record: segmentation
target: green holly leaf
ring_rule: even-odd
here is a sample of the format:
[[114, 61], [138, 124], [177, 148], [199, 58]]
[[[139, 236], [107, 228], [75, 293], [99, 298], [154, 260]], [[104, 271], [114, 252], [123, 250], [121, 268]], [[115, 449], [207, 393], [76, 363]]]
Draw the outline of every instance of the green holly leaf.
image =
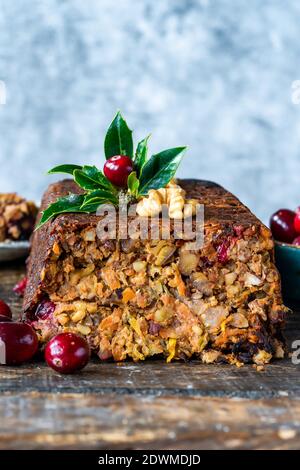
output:
[[40, 228], [44, 224], [53, 217], [57, 215], [62, 213], [79, 212], [86, 212], [80, 209], [84, 199], [84, 195], [70, 194], [67, 196], [61, 197], [57, 199], [57, 201], [49, 205], [47, 209], [42, 212], [42, 216], [36, 229]]
[[116, 155], [125, 155], [133, 159], [133, 145], [132, 132], [129, 128], [126, 122], [123, 118], [120, 112], [118, 112], [111, 124], [108, 130], [105, 138], [104, 147], [106, 159], [108, 159]]
[[139, 185], [140, 183], [135, 171], [133, 173], [132, 171], [128, 177], [127, 184], [127, 185], [130, 192], [134, 197], [137, 197], [138, 193]]
[[109, 181], [103, 173], [103, 172], [98, 169], [94, 166], [90, 166], [86, 165], [83, 167], [83, 171], [89, 178], [99, 182], [99, 185], [103, 188], [113, 192], [117, 192], [117, 190], [113, 184]]
[[99, 188], [99, 183], [90, 178], [81, 170], [75, 170], [74, 173], [74, 181], [82, 188], [86, 190], [93, 190]]
[[86, 166], [88, 165], [82, 167], [82, 169], [78, 169], [74, 171], [74, 179], [77, 184], [82, 188], [89, 191], [99, 189], [104, 189], [108, 190], [112, 192], [116, 192], [116, 190], [109, 180], [105, 177], [103, 173], [94, 166]]
[[48, 174], [61, 173], [65, 173], [73, 175], [74, 171], [82, 169], [82, 166], [73, 164], [64, 164], [55, 167], [48, 171]]
[[104, 204], [112, 204], [112, 202], [107, 200], [102, 199], [98, 198], [100, 199], [96, 199], [91, 202], [83, 207], [82, 209], [84, 212], [91, 213], [96, 213], [99, 207], [100, 206]]
[[147, 159], [148, 145], [148, 139], [150, 138], [150, 134], [148, 136], [138, 143], [135, 155], [134, 161], [135, 167], [139, 176], [141, 175], [142, 169]]
[[180, 163], [186, 149], [186, 147], [178, 147], [176, 148], [168, 149], [152, 156], [145, 164], [140, 178], [140, 184], [139, 195], [146, 195], [150, 189], [159, 189], [166, 186], [174, 176]]
[[114, 205], [118, 205], [118, 199], [116, 195], [108, 191], [100, 189], [97, 190], [93, 191], [92, 191], [85, 195], [81, 207], [83, 209], [91, 205], [92, 204], [96, 204], [100, 205], [100, 203], [106, 203], [108, 202], [113, 204]]

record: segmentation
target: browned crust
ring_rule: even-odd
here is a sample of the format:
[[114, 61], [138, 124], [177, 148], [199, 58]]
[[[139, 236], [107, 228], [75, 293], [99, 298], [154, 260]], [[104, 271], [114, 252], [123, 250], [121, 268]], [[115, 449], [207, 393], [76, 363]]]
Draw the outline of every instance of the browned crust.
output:
[[[231, 230], [235, 226], [249, 227], [254, 225], [268, 230], [251, 212], [248, 208], [241, 203], [236, 197], [222, 187], [212, 182], [202, 180], [190, 179], [183, 179], [178, 182], [186, 190], [186, 197], [198, 199], [205, 207], [205, 230], [221, 231]], [[73, 213], [69, 214], [62, 214], [47, 223], [34, 233], [32, 241], [32, 247], [27, 267], [28, 277], [28, 282], [23, 305], [24, 311], [30, 310], [37, 304], [40, 298], [42, 286], [40, 275], [51, 252], [53, 245], [56, 241], [63, 240], [65, 231], [79, 230], [88, 226], [94, 228], [99, 220], [98, 216], [91, 214], [84, 214]], [[49, 204], [55, 202], [58, 197], [64, 196], [71, 192], [73, 193], [80, 194], [82, 190], [71, 180], [64, 180], [50, 185], [42, 198], [41, 211], [45, 210]]]

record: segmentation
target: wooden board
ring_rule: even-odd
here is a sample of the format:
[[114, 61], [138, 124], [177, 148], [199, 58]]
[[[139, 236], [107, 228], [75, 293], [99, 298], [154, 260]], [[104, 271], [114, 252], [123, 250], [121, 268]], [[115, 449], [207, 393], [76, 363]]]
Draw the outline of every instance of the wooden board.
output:
[[[215, 449], [219, 448], [232, 449], [248, 448], [267, 449], [295, 449], [300, 447], [300, 365], [293, 365], [290, 358], [274, 362], [259, 373], [251, 366], [236, 367], [200, 364], [196, 361], [168, 364], [158, 360], [136, 364], [129, 362], [120, 364], [91, 362], [85, 370], [78, 374], [70, 376], [62, 376], [46, 367], [43, 362], [38, 360], [20, 367], [0, 367], [0, 449], [152, 449]], [[15, 318], [21, 313], [21, 301], [12, 291], [12, 286], [24, 275], [24, 263], [0, 265], [0, 297], [11, 304]], [[300, 310], [290, 318], [286, 330], [289, 343], [295, 339], [300, 339]]]

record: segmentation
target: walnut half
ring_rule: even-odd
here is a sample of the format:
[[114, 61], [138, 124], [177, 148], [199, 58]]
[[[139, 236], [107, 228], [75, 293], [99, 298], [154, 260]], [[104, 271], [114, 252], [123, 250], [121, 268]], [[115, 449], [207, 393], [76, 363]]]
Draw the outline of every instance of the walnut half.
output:
[[155, 216], [160, 214], [162, 210], [162, 205], [164, 204], [168, 205], [168, 213], [170, 218], [175, 219], [181, 219], [193, 216], [196, 212], [196, 206], [198, 201], [194, 199], [185, 200], [185, 191], [178, 185], [171, 181], [166, 187], [156, 190], [150, 190], [147, 197], [142, 198], [137, 205], [137, 214], [142, 217]]

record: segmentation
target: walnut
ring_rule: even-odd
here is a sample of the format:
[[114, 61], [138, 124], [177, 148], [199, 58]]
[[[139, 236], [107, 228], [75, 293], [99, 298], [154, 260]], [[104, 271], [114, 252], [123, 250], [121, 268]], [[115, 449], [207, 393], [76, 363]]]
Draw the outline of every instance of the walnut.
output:
[[76, 328], [78, 332], [85, 336], [90, 334], [91, 332], [91, 328], [87, 326], [81, 324], [77, 324]]
[[196, 254], [188, 251], [183, 250], [180, 252], [179, 263], [179, 268], [180, 272], [184, 275], [189, 275], [194, 271], [196, 270], [199, 260], [199, 255]]
[[168, 262], [169, 262], [172, 256], [176, 250], [176, 246], [175, 246], [169, 242], [164, 240], [161, 240], [151, 251], [156, 258], [154, 262], [155, 266], [163, 266]]
[[86, 315], [86, 311], [82, 309], [77, 311], [71, 316], [71, 320], [76, 323], [84, 319]]
[[184, 218], [192, 217], [192, 216], [196, 215], [196, 210], [198, 202], [198, 200], [194, 199], [188, 199], [185, 201], [184, 212]]
[[182, 219], [184, 216], [183, 209], [184, 211], [185, 197], [185, 191], [179, 186], [174, 184], [167, 188], [167, 201], [169, 208], [169, 217], [175, 219]]
[[157, 190], [150, 190], [147, 197], [142, 198], [137, 205], [137, 214], [140, 216], [155, 216], [161, 213], [163, 204], [168, 205], [168, 209], [169, 217], [175, 219], [180, 219], [190, 217], [195, 215], [198, 201], [194, 199], [185, 200], [185, 191], [178, 185], [172, 181], [165, 187]]
[[145, 261], [141, 261], [137, 260], [138, 261], [133, 262], [133, 268], [137, 273], [138, 271], [138, 273], [146, 270], [147, 264]]
[[159, 324], [166, 322], [172, 317], [173, 313], [172, 309], [171, 309], [167, 307], [163, 307], [155, 311], [154, 316], [154, 321]]
[[153, 217], [159, 214], [161, 214], [160, 213], [162, 209], [162, 205], [164, 202], [163, 198], [160, 192], [159, 191], [161, 190], [150, 190], [147, 198], [142, 198], [137, 205], [137, 213], [138, 215], [143, 217], [147, 216], [151, 216]]

